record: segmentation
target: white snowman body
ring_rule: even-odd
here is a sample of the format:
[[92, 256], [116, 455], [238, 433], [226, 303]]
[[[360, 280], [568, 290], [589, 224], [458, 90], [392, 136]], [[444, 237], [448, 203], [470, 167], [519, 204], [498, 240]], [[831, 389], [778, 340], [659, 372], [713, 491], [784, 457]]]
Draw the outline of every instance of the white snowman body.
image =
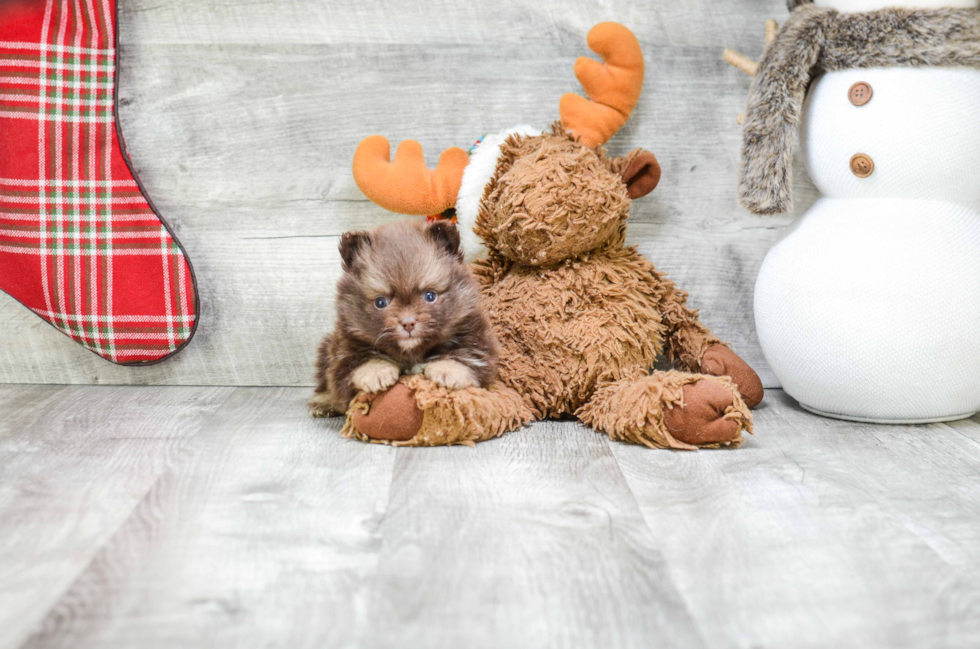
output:
[[[870, 68], [828, 72], [812, 83], [805, 105], [800, 137], [807, 172], [822, 195], [764, 261], [755, 288], [755, 316], [758, 335], [768, 362], [785, 390], [807, 408], [818, 413], [847, 419], [911, 423], [965, 418], [980, 410], [980, 70], [963, 68]], [[839, 5], [859, 0], [828, 0], [828, 4]], [[863, 83], [857, 99], [850, 89]]]

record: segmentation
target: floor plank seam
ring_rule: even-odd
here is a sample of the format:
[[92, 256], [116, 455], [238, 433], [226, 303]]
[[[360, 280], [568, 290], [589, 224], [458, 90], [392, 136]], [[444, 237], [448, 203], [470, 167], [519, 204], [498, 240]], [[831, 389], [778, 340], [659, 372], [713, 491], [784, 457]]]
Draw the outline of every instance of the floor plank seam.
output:
[[[955, 432], [960, 436], [968, 440], [976, 445], [980, 446], [980, 440], [968, 435], [955, 426], [946, 423], [940, 425], [951, 430]], [[973, 419], [967, 419], [969, 420], [964, 420], [972, 423], [977, 424], [971, 420]], [[976, 427], [980, 428], [980, 424]]]
[[[392, 469], [388, 479], [387, 494], [384, 510], [378, 518], [375, 524], [375, 528], [377, 532], [377, 550], [375, 554], [375, 561], [366, 591], [365, 600], [367, 604], [368, 615], [362, 628], [358, 632], [355, 647], [363, 647], [365, 639], [375, 616], [380, 614], [371, 604], [381, 591], [380, 580], [380, 569], [385, 540], [384, 528], [390, 512], [396, 475], [396, 470], [401, 454], [406, 451], [419, 451], [428, 449], [408, 448], [399, 448], [395, 447], [395, 458], [392, 464]], [[363, 444], [363, 442], [352, 439], [345, 440], [346, 443]], [[334, 433], [339, 435], [339, 429]]]
[[91, 553], [84, 565], [76, 572], [71, 580], [48, 609], [38, 623], [18, 646], [19, 649], [28, 649], [37, 646], [36, 639], [45, 634], [47, 623], [63, 604], [68, 596], [73, 592], [84, 577], [92, 569], [102, 552], [114, 542], [121, 530], [125, 528], [135, 513], [143, 504], [163, 477], [169, 473], [168, 471], [160, 474], [141, 497], [113, 529], [103, 543], [93, 548]]
[[[142, 495], [132, 506], [101, 544], [93, 548], [87, 560], [75, 573], [72, 579], [57, 597], [40, 620], [39, 625], [34, 628], [20, 645], [18, 649], [27, 649], [34, 644], [34, 639], [45, 632], [46, 623], [65, 601], [68, 596], [95, 565], [100, 555], [106, 548], [111, 546], [133, 518], [134, 514], [141, 508], [161, 482], [175, 473], [175, 466], [171, 465], [154, 478]], [[184, 438], [183, 449], [206, 432], [208, 423], [216, 418], [220, 411], [237, 391], [234, 387], [211, 387], [216, 390], [227, 390], [227, 394], [204, 418], [196, 432]], [[180, 455], [182, 449], [178, 447], [176, 455]], [[139, 387], [137, 386], [117, 386], [124, 388]], [[103, 386], [89, 386], [95, 390]], [[78, 386], [65, 386], [69, 388]]]
[[[626, 444], [622, 442], [615, 442], [606, 435], [601, 435], [614, 462], [618, 473], [629, 494], [630, 500], [651, 544], [657, 548], [656, 541], [657, 537], [628, 479], [612, 446], [614, 444]], [[666, 572], [672, 582], [672, 588], [683, 603], [685, 612], [693, 624], [694, 630], [701, 642], [701, 647], [711, 647], [708, 639], [704, 634], [699, 623], [693, 603], [686, 592], [681, 587], [673, 573], [676, 567], [670, 564], [662, 551], [658, 547], [657, 552]], [[690, 451], [659, 449], [645, 449], [651, 452], [658, 453], [691, 453]], [[716, 449], [696, 452], [710, 452]], [[594, 434], [601, 434], [594, 430]]]

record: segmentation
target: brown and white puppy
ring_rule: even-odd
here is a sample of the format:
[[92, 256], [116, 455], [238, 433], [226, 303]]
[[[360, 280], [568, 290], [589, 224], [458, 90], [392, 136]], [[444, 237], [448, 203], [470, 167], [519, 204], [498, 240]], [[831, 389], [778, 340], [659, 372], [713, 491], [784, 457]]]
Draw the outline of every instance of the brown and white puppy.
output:
[[337, 326], [320, 344], [316, 363], [317, 387], [308, 407], [315, 416], [344, 413], [358, 391], [374, 393], [389, 389], [403, 373], [423, 373], [431, 380], [453, 390], [473, 386], [486, 387], [496, 376], [498, 342], [481, 309], [479, 290], [468, 267], [463, 262], [459, 233], [453, 222], [439, 221], [428, 225], [412, 219], [383, 225], [373, 230], [344, 233], [339, 246], [345, 272], [337, 286]]

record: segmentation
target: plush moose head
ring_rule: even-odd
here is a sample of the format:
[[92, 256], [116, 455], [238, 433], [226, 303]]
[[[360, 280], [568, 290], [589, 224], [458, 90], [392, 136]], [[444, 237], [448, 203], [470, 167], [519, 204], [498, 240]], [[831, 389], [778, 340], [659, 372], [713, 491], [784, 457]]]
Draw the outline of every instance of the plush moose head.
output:
[[501, 146], [499, 159], [475, 219], [474, 230], [487, 246], [509, 260], [527, 266], [544, 266], [608, 245], [622, 245], [626, 220], [631, 199], [651, 192], [659, 179], [660, 171], [653, 154], [637, 150], [622, 158], [607, 158], [601, 149], [584, 145], [559, 123], [549, 132], [535, 136], [510, 135]]
[[588, 33], [588, 46], [602, 57], [605, 63], [582, 57], [575, 63], [575, 73], [591, 99], [569, 93], [560, 98], [560, 121], [543, 133], [525, 125], [483, 137], [470, 155], [457, 147], [444, 151], [435, 170], [426, 168], [420, 144], [411, 140], [401, 143], [392, 162], [389, 143], [382, 135], [363, 139], [355, 154], [353, 168], [356, 182], [368, 198], [384, 208], [398, 213], [430, 216], [455, 212], [468, 257], [473, 258], [483, 249], [480, 240], [503, 257], [521, 265], [544, 266], [608, 245], [622, 245], [630, 200], [651, 192], [659, 182], [661, 171], [654, 155], [638, 149], [622, 157], [608, 158], [601, 146], [626, 123], [641, 94], [645, 66], [639, 43], [628, 29], [616, 23], [600, 23]]

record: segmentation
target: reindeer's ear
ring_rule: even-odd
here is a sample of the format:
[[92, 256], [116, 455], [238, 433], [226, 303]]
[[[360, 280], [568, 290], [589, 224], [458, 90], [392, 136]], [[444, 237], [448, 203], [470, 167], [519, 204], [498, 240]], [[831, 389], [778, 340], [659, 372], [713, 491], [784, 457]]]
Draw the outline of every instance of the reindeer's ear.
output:
[[463, 252], [460, 247], [460, 234], [458, 228], [452, 221], [446, 220], [439, 220], [428, 224], [425, 229], [426, 235], [436, 243], [438, 247], [452, 256], [462, 260], [463, 258]]
[[345, 232], [341, 237], [339, 248], [344, 270], [350, 273], [358, 256], [364, 254], [365, 250], [371, 245], [371, 240], [370, 233], [366, 231]]
[[661, 168], [655, 156], [650, 152], [643, 150], [636, 150], [623, 159], [619, 159], [613, 166], [614, 170], [620, 173], [627, 188], [628, 197], [635, 199], [646, 195], [653, 191], [659, 183], [661, 176]]

